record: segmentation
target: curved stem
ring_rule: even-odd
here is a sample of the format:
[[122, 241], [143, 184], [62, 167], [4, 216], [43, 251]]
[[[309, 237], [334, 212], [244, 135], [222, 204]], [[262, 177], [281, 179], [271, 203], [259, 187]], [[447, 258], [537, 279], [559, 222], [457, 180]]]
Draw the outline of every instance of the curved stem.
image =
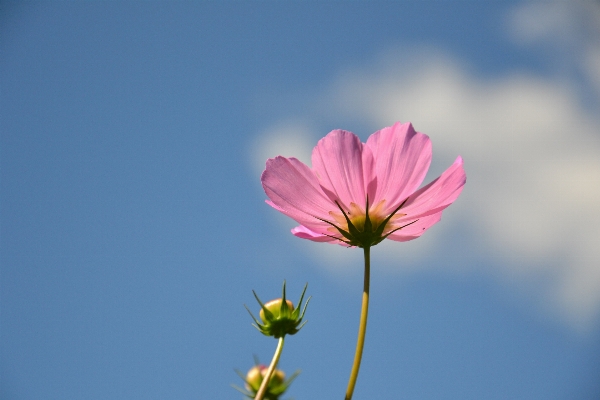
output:
[[367, 323], [369, 298], [370, 278], [370, 247], [364, 247], [364, 254], [365, 267], [364, 272], [364, 287], [363, 291], [361, 312], [358, 335], [354, 361], [351, 372], [346, 393], [345, 400], [351, 400], [359, 371], [364, 345]]
[[284, 343], [284, 336], [279, 338], [277, 347], [274, 355], [266, 374], [263, 379], [258, 391], [256, 392], [255, 400], [262, 400], [266, 393], [269, 382], [278, 362], [281, 355]]

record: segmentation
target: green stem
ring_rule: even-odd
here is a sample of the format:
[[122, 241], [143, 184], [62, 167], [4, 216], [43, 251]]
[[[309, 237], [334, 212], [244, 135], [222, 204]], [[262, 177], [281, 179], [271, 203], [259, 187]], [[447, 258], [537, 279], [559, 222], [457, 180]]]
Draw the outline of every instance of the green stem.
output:
[[359, 371], [364, 345], [367, 323], [369, 298], [370, 278], [370, 247], [364, 247], [364, 254], [365, 267], [364, 272], [364, 287], [363, 291], [361, 312], [358, 335], [354, 360], [346, 393], [345, 400], [351, 400]]
[[257, 392], [254, 400], [262, 400], [266, 393], [269, 382], [278, 362], [281, 355], [284, 343], [284, 336], [279, 338], [277, 347], [274, 355], [266, 374], [263, 379], [258, 391]]

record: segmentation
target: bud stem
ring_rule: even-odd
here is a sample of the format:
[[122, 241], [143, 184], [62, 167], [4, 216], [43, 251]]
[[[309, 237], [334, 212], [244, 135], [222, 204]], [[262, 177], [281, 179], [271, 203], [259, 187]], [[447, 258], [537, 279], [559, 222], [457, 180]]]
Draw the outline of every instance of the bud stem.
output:
[[272, 375], [277, 365], [282, 352], [283, 347], [284, 343], [284, 336], [281, 336], [278, 341], [278, 344], [274, 355], [266, 374], [263, 379], [258, 391], [257, 392], [254, 400], [262, 400], [266, 393], [268, 385], [270, 381]]
[[364, 259], [365, 263], [364, 276], [364, 287], [363, 291], [361, 312], [357, 342], [354, 360], [350, 376], [346, 393], [345, 400], [351, 400], [359, 371], [364, 345], [367, 323], [369, 298], [370, 278], [370, 246], [364, 246]]

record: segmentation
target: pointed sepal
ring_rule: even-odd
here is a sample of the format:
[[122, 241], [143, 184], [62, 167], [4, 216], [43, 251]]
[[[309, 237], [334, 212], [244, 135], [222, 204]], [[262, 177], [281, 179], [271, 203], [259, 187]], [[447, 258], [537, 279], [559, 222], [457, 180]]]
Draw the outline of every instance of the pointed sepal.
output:
[[293, 335], [297, 333], [306, 321], [302, 322], [310, 298], [302, 305], [307, 286], [306, 284], [301, 295], [297, 309], [291, 301], [286, 298], [286, 283], [284, 280], [282, 291], [282, 298], [272, 300], [264, 304], [259, 298], [257, 294], [253, 291], [254, 296], [261, 307], [259, 315], [260, 320], [255, 317], [247, 307], [246, 307], [254, 322], [253, 326], [266, 336], [271, 336], [277, 338], [283, 337], [286, 335]]

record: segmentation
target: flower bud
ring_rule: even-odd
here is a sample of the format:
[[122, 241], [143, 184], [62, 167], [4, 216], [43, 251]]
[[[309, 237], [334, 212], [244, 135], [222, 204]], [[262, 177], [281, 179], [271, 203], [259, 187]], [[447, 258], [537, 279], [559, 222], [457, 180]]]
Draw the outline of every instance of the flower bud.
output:
[[248, 391], [252, 391], [256, 392], [259, 388], [264, 376], [263, 370], [266, 372], [266, 366], [262, 365], [258, 365], [251, 368], [248, 372], [246, 376], [246, 384], [245, 386]]
[[[266, 375], [268, 368], [264, 365], [257, 365], [249, 370], [246, 376], [246, 389], [249, 391], [254, 392], [258, 391], [263, 380]], [[272, 391], [278, 392], [278, 391], [285, 381], [285, 374], [282, 370], [275, 369], [273, 373], [269, 382], [267, 390]]]
[[[264, 304], [264, 306], [268, 311], [272, 313], [274, 318], [280, 318], [282, 315], [281, 311], [281, 307], [284, 300], [280, 298], [278, 299], [272, 300]], [[287, 306], [290, 314], [294, 309], [293, 304], [290, 300], [286, 300]], [[267, 322], [264, 311], [265, 310], [261, 309], [259, 315], [262, 321], [265, 323]]]
[[305, 286], [298, 303], [299, 307], [294, 309], [293, 302], [286, 300], [285, 285], [284, 280], [282, 293], [282, 297], [263, 304], [254, 291], [254, 295], [261, 307], [259, 315], [262, 323], [257, 320], [249, 309], [246, 307], [255, 322], [254, 326], [262, 333], [267, 336], [271, 336], [277, 338], [281, 338], [288, 334], [292, 335], [298, 332], [307, 321], [302, 322], [309, 299], [304, 304], [302, 311], [300, 310], [307, 286]]

